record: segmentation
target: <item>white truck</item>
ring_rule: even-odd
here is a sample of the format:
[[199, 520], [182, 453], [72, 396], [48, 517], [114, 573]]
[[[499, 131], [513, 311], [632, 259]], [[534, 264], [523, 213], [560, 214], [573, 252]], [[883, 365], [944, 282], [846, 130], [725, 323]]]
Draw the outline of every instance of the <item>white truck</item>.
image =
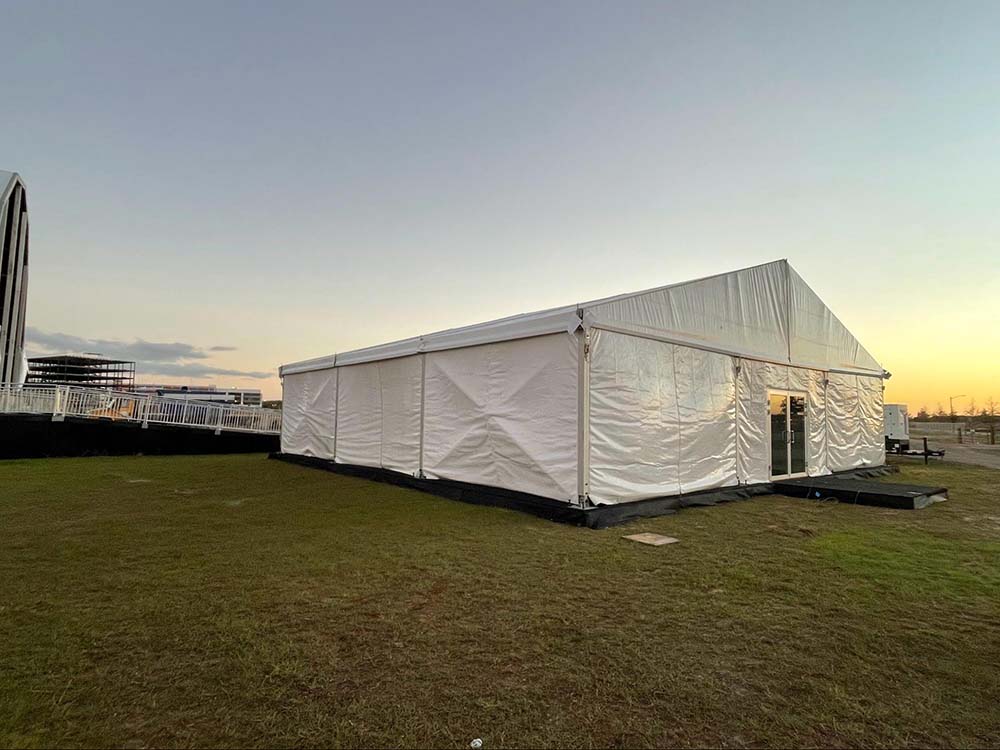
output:
[[884, 437], [887, 451], [908, 450], [910, 445], [909, 430], [909, 419], [906, 404], [884, 404]]

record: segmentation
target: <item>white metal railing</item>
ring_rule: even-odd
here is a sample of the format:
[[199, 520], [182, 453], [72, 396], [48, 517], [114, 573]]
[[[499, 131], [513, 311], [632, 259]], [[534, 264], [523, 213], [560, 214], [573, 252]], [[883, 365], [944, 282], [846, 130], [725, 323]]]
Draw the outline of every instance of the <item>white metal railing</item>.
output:
[[15, 414], [49, 414], [57, 421], [68, 416], [139, 423], [145, 426], [151, 423], [210, 429], [216, 432], [233, 431], [273, 434], [280, 434], [282, 411], [257, 407], [201, 402], [191, 400], [65, 385], [41, 386], [27, 386], [16, 384], [0, 384], [0, 413]]

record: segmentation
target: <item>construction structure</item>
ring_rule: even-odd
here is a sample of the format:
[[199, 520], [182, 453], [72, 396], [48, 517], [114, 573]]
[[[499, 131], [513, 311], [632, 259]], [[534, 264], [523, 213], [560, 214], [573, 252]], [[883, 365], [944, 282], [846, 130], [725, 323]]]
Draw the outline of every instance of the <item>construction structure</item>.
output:
[[183, 399], [201, 402], [220, 403], [249, 406], [262, 406], [262, 395], [260, 389], [230, 388], [208, 385], [136, 384], [131, 390], [136, 393], [147, 394], [169, 397], [175, 399]]
[[0, 383], [22, 383], [25, 376], [24, 347], [26, 306], [28, 282], [29, 236], [28, 206], [25, 185], [18, 174], [0, 170]]
[[80, 387], [126, 391], [133, 389], [135, 377], [135, 361], [107, 358], [97, 354], [84, 353], [80, 354], [63, 354], [28, 358], [28, 370], [25, 382], [29, 385], [72, 385]]
[[484, 497], [492, 487], [519, 501], [589, 510], [751, 487], [764, 487], [777, 480], [882, 466], [886, 455], [882, 431], [884, 369], [784, 259], [684, 283], [517, 316], [283, 366], [282, 454], [329, 464], [331, 468], [410, 477], [432, 491], [435, 484], [477, 488]]

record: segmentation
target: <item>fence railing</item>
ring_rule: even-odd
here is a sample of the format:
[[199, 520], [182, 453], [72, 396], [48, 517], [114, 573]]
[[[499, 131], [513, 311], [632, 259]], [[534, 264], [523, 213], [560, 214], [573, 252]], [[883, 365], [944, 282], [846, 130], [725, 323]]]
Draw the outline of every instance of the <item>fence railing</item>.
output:
[[0, 413], [52, 415], [54, 420], [75, 417], [139, 423], [143, 425], [160, 424], [210, 429], [216, 432], [227, 431], [280, 434], [282, 411], [264, 408], [203, 402], [192, 400], [63, 385], [45, 386], [27, 386], [15, 384], [0, 384]]

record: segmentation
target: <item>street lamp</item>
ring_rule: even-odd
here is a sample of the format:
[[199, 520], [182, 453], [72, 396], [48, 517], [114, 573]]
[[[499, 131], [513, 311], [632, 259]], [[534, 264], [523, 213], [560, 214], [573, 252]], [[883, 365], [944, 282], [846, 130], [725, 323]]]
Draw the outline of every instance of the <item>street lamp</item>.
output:
[[950, 408], [950, 418], [953, 424], [956, 420], [956, 414], [954, 410], [954, 399], [966, 397], [963, 393], [962, 395], [949, 396]]

